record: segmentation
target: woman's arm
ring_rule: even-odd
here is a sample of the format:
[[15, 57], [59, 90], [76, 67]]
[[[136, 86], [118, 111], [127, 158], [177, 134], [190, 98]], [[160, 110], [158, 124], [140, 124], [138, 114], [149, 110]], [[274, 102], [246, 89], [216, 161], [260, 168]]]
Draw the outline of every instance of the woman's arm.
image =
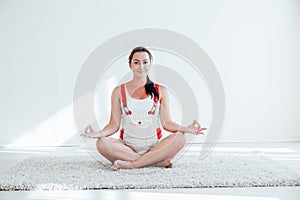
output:
[[187, 126], [182, 126], [172, 121], [170, 114], [169, 107], [169, 98], [167, 89], [163, 86], [160, 86], [160, 96], [161, 94], [160, 101], [160, 115], [161, 123], [164, 129], [165, 130], [173, 133], [178, 132], [188, 133], [197, 134], [203, 134], [202, 130], [206, 130], [206, 128], [202, 128], [199, 123], [195, 120], [194, 119], [193, 123]]
[[110, 120], [108, 124], [101, 130], [98, 132], [94, 131], [91, 126], [88, 126], [85, 131], [85, 134], [82, 136], [93, 138], [99, 138], [104, 136], [106, 137], [112, 135], [118, 131], [120, 126], [121, 120], [121, 116], [120, 97], [121, 97], [120, 92], [120, 86], [117, 86], [113, 91], [111, 97], [111, 111]]
[[121, 97], [120, 94], [121, 94], [120, 90], [120, 86], [117, 86], [113, 91], [111, 97], [111, 111], [110, 120], [108, 124], [101, 130], [98, 132], [102, 133], [103, 136], [108, 136], [112, 135], [118, 131], [120, 126], [121, 120], [121, 116], [120, 97]]
[[170, 114], [169, 107], [169, 98], [167, 89], [163, 86], [160, 85], [159, 89], [160, 93], [160, 117], [161, 123], [163, 127], [166, 131], [172, 132], [174, 133], [179, 131], [184, 132], [184, 127], [183, 127], [176, 123], [172, 121]]

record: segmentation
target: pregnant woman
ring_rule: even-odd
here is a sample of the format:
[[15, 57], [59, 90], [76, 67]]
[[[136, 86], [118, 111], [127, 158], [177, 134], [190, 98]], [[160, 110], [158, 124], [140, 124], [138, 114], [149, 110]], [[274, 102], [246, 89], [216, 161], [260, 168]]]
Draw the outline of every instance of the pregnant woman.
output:
[[[149, 50], [144, 47], [136, 47], [131, 52], [129, 56], [129, 66], [133, 74], [133, 79], [114, 88], [111, 97], [111, 114], [109, 123], [100, 131], [95, 131], [90, 125], [86, 127], [83, 137], [93, 138], [97, 139], [97, 148], [100, 154], [112, 162], [112, 170], [117, 170], [121, 168], [130, 169], [148, 166], [167, 167], [172, 167], [172, 163], [171, 159], [185, 146], [185, 139], [184, 134], [202, 134], [206, 128], [201, 127], [196, 119], [189, 126], [182, 126], [172, 121], [169, 110], [168, 91], [164, 86], [152, 82], [148, 75], [151, 68], [153, 57]], [[162, 134], [161, 127], [165, 130], [173, 133], [161, 140]], [[120, 139], [109, 137], [119, 131], [120, 133]]]

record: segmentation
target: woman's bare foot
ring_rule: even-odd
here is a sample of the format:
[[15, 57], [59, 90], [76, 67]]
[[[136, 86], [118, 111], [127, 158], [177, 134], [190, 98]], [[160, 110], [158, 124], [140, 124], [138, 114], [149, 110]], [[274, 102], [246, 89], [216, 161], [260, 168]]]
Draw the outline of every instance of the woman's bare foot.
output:
[[115, 161], [114, 162], [111, 168], [111, 169], [115, 171], [119, 169], [131, 169], [135, 167], [132, 166], [132, 162], [129, 161], [117, 160]]
[[[133, 165], [133, 163], [129, 161], [117, 160], [116, 160], [111, 167], [111, 169], [115, 171], [119, 169], [131, 169], [136, 168]], [[154, 166], [159, 167], [172, 168], [172, 164], [171, 159], [166, 159], [168, 160], [165, 160], [161, 162], [155, 164]]]
[[154, 166], [159, 167], [172, 168], [172, 164], [171, 159], [166, 159], [168, 160], [165, 160], [161, 162], [155, 164]]

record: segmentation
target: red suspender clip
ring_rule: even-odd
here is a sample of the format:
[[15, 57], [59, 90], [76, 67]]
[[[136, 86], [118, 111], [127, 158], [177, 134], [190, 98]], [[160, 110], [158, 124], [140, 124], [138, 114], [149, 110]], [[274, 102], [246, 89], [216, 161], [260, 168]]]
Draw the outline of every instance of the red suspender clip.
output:
[[160, 139], [162, 136], [162, 132], [160, 128], [157, 128], [156, 130], [157, 134], [157, 138]]
[[124, 133], [124, 129], [123, 127], [120, 131], [120, 139], [124, 140], [123, 139]]

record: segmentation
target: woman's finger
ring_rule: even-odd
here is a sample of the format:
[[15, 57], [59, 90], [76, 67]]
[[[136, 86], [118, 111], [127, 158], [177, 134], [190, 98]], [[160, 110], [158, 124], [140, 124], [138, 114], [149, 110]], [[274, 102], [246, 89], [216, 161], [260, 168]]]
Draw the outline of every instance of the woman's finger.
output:
[[194, 127], [198, 127], [197, 128], [202, 126], [200, 124], [196, 119], [192, 122], [194, 123]]
[[91, 126], [92, 125], [88, 125], [85, 130], [85, 133], [90, 135], [94, 132]]
[[201, 134], [204, 135], [204, 133], [200, 131], [197, 131], [197, 135]]
[[89, 124], [85, 129], [85, 133], [89, 133], [90, 131]]
[[86, 138], [89, 136], [86, 134], [82, 134], [79, 136]]

